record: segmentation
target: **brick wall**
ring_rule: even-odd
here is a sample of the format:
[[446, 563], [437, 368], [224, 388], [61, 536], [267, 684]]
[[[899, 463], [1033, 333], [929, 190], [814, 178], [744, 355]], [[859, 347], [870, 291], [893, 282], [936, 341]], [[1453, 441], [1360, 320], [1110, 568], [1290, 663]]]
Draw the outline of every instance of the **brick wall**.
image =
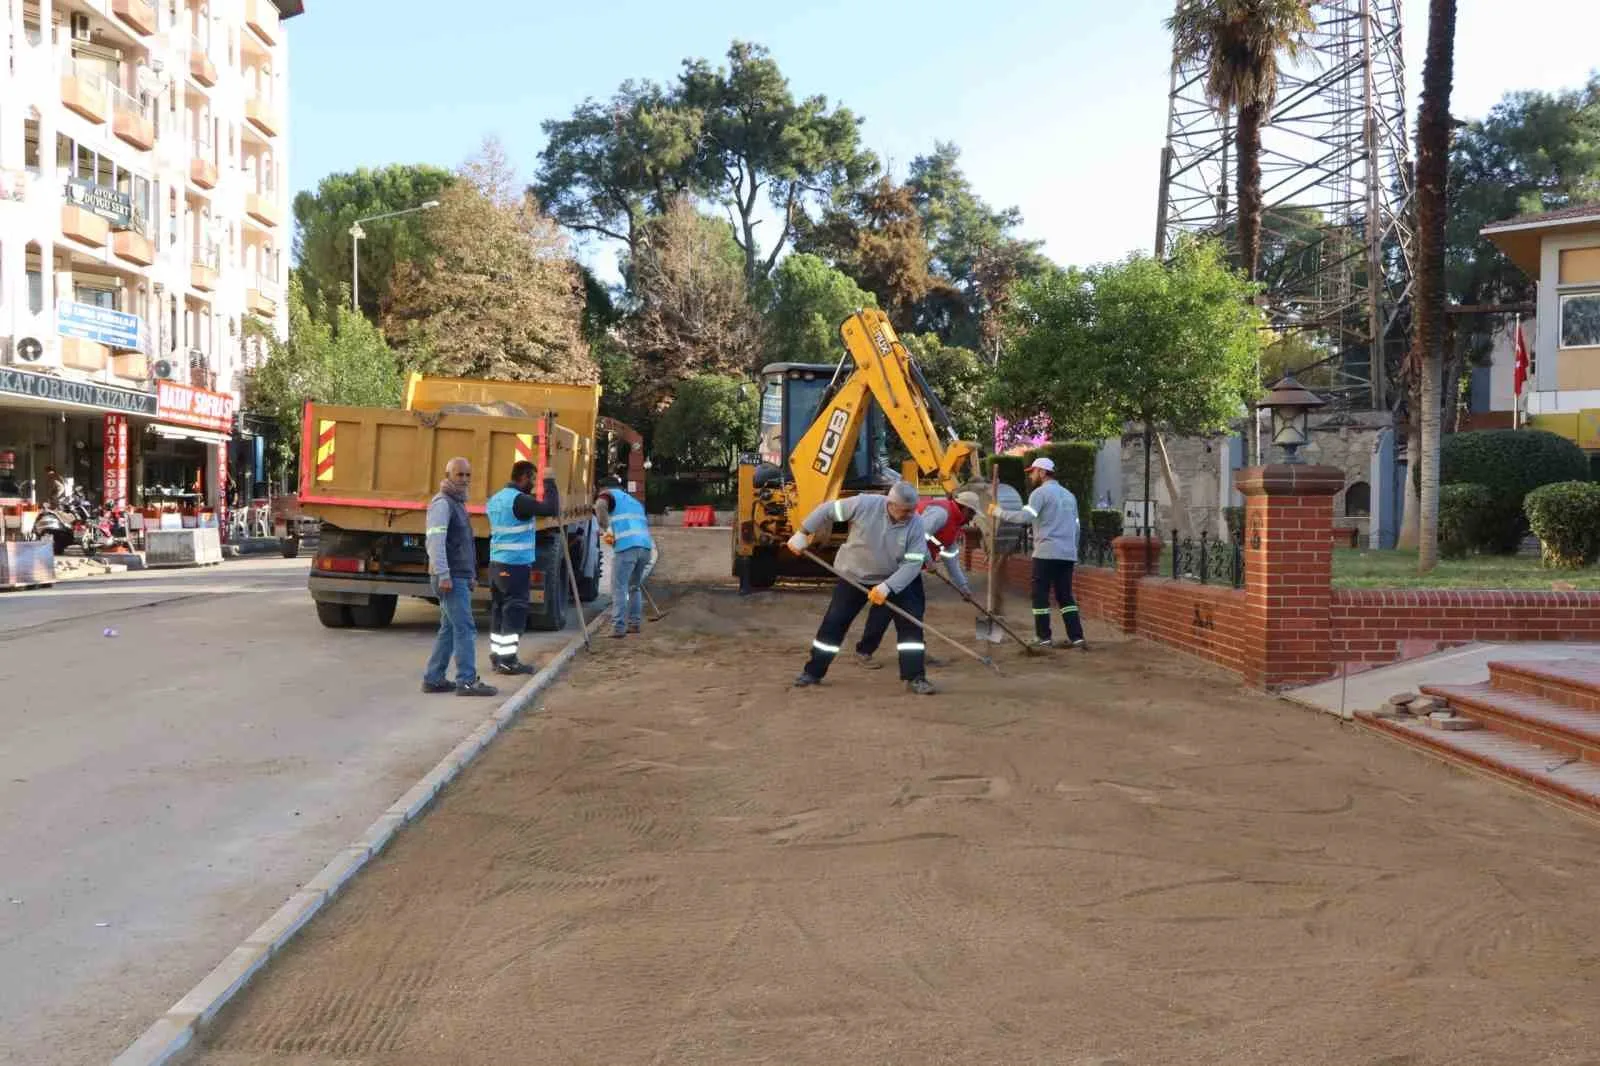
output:
[[1225, 587], [1208, 586], [1168, 578], [1146, 577], [1138, 585], [1136, 611], [1136, 634], [1160, 642], [1244, 675], [1250, 673], [1246, 657], [1252, 623], [1243, 591]]
[[1576, 592], [1493, 590], [1334, 590], [1329, 608], [1334, 662], [1385, 663], [1397, 659], [1402, 641], [1432, 641], [1445, 644], [1479, 641], [1527, 641], [1600, 640], [1600, 592]]

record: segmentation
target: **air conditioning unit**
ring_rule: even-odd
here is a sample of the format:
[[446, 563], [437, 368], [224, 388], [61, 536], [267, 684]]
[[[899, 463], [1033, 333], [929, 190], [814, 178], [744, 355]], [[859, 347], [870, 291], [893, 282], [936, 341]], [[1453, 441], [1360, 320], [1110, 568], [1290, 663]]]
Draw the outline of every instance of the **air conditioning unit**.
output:
[[156, 379], [167, 380], [174, 380], [176, 376], [175, 368], [170, 360], [164, 359], [160, 359], [155, 362], [152, 368], [153, 375]]
[[34, 366], [41, 364], [44, 356], [44, 345], [35, 337], [25, 337], [14, 339], [7, 337], [0, 339], [0, 362], [11, 365]]
[[92, 37], [91, 20], [87, 14], [79, 13], [72, 13], [71, 18], [71, 33], [72, 39], [80, 41], [90, 41]]

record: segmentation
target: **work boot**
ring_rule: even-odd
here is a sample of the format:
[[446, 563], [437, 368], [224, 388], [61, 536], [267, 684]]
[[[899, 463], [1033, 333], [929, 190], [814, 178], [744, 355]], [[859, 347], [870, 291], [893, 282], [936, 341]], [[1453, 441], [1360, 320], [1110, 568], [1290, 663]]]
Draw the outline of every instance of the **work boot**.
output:
[[640, 634], [642, 631], [642, 624], [639, 622], [630, 622], [627, 627], [627, 633], [632, 634]]
[[908, 691], [914, 694], [921, 695], [929, 695], [936, 694], [938, 689], [929, 681], [924, 677], [912, 680], [906, 683]]
[[881, 669], [882, 663], [875, 660], [872, 655], [856, 652], [853, 657], [853, 661], [860, 667], [869, 670], [874, 670]]
[[610, 635], [612, 639], [624, 639], [625, 635], [625, 631], [621, 629], [614, 629]]
[[1071, 648], [1075, 650], [1085, 652], [1089, 650], [1089, 647], [1085, 639], [1079, 639], [1071, 642]]
[[456, 690], [457, 696], [470, 697], [491, 697], [498, 694], [498, 689], [483, 682], [480, 678], [470, 682], [457, 683]]
[[801, 688], [819, 685], [821, 680], [814, 677], [808, 673], [802, 671], [794, 680], [793, 686], [797, 688]]
[[506, 658], [494, 663], [494, 672], [504, 675], [527, 675], [535, 673], [535, 669], [532, 665], [524, 663], [514, 658]]
[[1036, 639], [1030, 646], [1039, 649], [1050, 649], [1054, 648], [1053, 640], [1047, 637]]
[[429, 694], [437, 694], [455, 691], [457, 686], [453, 683], [448, 681], [433, 682], [425, 680], [422, 683], [422, 692]]

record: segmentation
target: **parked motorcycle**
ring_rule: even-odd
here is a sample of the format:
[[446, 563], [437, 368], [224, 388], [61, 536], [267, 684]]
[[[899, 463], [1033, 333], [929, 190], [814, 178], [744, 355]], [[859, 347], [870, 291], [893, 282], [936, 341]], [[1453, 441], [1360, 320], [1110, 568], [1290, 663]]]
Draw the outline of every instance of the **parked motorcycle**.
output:
[[73, 519], [72, 536], [81, 547], [85, 555], [93, 555], [102, 550], [127, 545], [127, 532], [125, 515], [119, 507], [107, 513], [80, 492], [76, 492], [68, 502], [67, 508]]
[[67, 509], [44, 505], [35, 519], [31, 535], [34, 540], [52, 539], [55, 556], [64, 555], [68, 547], [77, 540], [74, 530], [75, 518]]

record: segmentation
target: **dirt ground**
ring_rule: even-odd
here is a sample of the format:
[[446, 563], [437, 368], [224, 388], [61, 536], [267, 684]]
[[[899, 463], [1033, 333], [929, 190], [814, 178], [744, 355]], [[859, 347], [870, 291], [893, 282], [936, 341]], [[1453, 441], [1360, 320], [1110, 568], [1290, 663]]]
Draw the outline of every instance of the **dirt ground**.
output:
[[[718, 583], [657, 594], [669, 615], [638, 640], [606, 641], [375, 862], [209, 1030], [191, 1061], [209, 1064], [829, 1064], [1251, 1064], [1599, 1063], [1600, 959], [1592, 921], [1600, 901], [1600, 835], [1593, 824], [1324, 717], [1260, 696], [1174, 652], [1089, 627], [1095, 650], [1030, 659], [1003, 650], [1000, 679], [951, 654], [936, 698], [903, 695], [890, 668], [871, 673], [841, 663], [821, 689], [790, 689], [824, 602], [816, 591], [784, 590], [742, 601], [727, 585], [725, 532], [672, 535], [661, 576]], [[968, 634], [972, 621], [941, 585], [930, 618]]]

